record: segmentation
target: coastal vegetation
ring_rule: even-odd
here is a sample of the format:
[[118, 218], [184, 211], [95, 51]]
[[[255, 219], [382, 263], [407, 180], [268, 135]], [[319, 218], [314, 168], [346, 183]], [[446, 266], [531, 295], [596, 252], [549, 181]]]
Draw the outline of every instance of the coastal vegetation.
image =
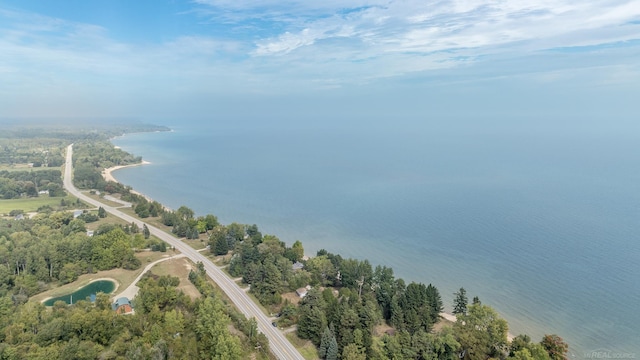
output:
[[[132, 191], [130, 187], [104, 180], [100, 172], [106, 167], [139, 163], [141, 159], [111, 146], [103, 133], [81, 132], [81, 134], [61, 136], [61, 142], [75, 140], [74, 179], [77, 187], [114, 195], [133, 204], [133, 211], [141, 218], [161, 223], [178, 237], [206, 242], [212, 256], [224, 264], [230, 276], [238, 278], [267, 310], [276, 316], [274, 326], [292, 329], [297, 337], [313, 345], [316, 357], [323, 359], [466, 359], [473, 360], [500, 359], [565, 359], [567, 345], [558, 335], [547, 335], [537, 343], [525, 334], [508, 341], [508, 324], [493, 309], [475, 297], [470, 305], [463, 287], [456, 294], [453, 306], [457, 319], [450, 324], [440, 317], [444, 307], [439, 290], [431, 284], [408, 283], [394, 276], [393, 269], [382, 265], [373, 266], [368, 260], [347, 258], [322, 249], [312, 257], [305, 256], [302, 241], [289, 246], [274, 235], [262, 234], [257, 225], [221, 224], [214, 214], [199, 216], [185, 205], [173, 211]], [[77, 358], [81, 359], [212, 358], [238, 359], [251, 357], [269, 358], [268, 341], [258, 332], [255, 319], [247, 319], [233, 308], [207, 279], [202, 264], [196, 264], [188, 278], [202, 295], [194, 301], [176, 288], [180, 280], [170, 276], [149, 275], [139, 283], [140, 291], [134, 301], [136, 312], [130, 316], [117, 316], [107, 295], [99, 294], [94, 304], [82, 299], [72, 306], [57, 303], [49, 309], [29, 298], [54, 286], [74, 282], [80, 275], [113, 268], [134, 269], [142, 266], [134, 251], [143, 247], [166, 252], [166, 245], [149, 235], [149, 228], [111, 222], [104, 209], [74, 213], [44, 207], [34, 217], [0, 219], [0, 358]], [[29, 177], [36, 187], [59, 183], [59, 173], [34, 171], [4, 171], [8, 179]], [[26, 200], [33, 191], [19, 191], [17, 198]], [[87, 233], [88, 223], [94, 227], [93, 237]]]
[[[283, 328], [295, 325], [297, 337], [310, 341], [317, 348], [317, 356], [323, 359], [465, 359], [473, 360], [498, 359], [563, 359], [567, 352], [566, 343], [556, 335], [545, 336], [540, 342], [534, 342], [526, 335], [520, 335], [510, 342], [508, 338], [508, 324], [496, 311], [475, 297], [470, 305], [465, 291], [462, 287], [455, 295], [453, 306], [458, 320], [448, 324], [440, 316], [444, 306], [437, 287], [395, 278], [392, 269], [381, 265], [373, 267], [367, 260], [347, 259], [322, 249], [312, 258], [305, 257], [302, 243], [297, 241], [290, 247], [273, 235], [263, 235], [256, 225], [220, 224], [214, 215], [196, 217], [191, 209], [183, 206], [174, 212], [158, 207], [158, 219], [165, 225], [172, 227], [173, 233], [186, 239], [206, 239], [212, 256], [223, 258], [230, 276], [241, 278], [243, 283], [250, 286], [250, 292], [272, 313], [279, 317], [273, 324]], [[296, 301], [290, 301], [292, 295]]]

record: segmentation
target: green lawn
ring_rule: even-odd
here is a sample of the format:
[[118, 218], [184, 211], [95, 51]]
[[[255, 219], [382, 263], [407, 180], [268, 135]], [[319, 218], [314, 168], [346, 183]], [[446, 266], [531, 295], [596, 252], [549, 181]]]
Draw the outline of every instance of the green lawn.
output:
[[54, 197], [42, 196], [40, 197], [32, 198], [6, 199], [0, 200], [0, 214], [7, 214], [13, 210], [22, 210], [25, 212], [35, 212], [39, 208], [46, 205], [51, 205], [54, 209], [60, 205], [61, 199], [64, 199], [68, 203], [75, 203], [76, 198], [71, 196], [63, 197]]
[[4, 164], [0, 164], [0, 171], [4, 170], [12, 172], [17, 171], [34, 171], [55, 170], [61, 170], [61, 167], [30, 167], [25, 164], [10, 165]]

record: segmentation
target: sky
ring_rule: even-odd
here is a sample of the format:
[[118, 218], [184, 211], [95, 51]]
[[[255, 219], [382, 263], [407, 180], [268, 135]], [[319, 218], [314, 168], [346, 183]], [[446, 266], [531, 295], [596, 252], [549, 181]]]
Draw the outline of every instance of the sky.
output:
[[307, 118], [463, 116], [491, 117], [520, 115], [566, 117], [637, 118], [640, 93], [640, 1], [604, 0], [577, 1], [573, 0], [439, 0], [256, 0], [68, 0], [62, 1], [0, 0], [0, 117], [135, 117], [143, 119], [191, 117], [196, 118], [218, 117]]

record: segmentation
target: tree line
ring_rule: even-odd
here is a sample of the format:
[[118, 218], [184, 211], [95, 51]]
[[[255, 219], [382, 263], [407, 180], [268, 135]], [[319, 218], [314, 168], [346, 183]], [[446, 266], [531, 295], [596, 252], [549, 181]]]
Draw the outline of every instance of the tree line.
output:
[[29, 197], [38, 197], [40, 191], [47, 191], [46, 196], [55, 197], [67, 196], [62, 185], [61, 171], [58, 169], [47, 169], [49, 170], [29, 171], [14, 171], [0, 170], [0, 198], [7, 199], [19, 198], [24, 196]]
[[[206, 237], [212, 255], [231, 255], [228, 259], [228, 271], [232, 277], [241, 277], [261, 304], [280, 316], [275, 323], [280, 326], [297, 325], [297, 336], [310, 340], [317, 348], [320, 359], [467, 359], [471, 360], [502, 359], [564, 359], [567, 351], [566, 343], [556, 335], [547, 335], [537, 344], [526, 335], [520, 335], [511, 343], [507, 340], [508, 324], [489, 306], [482, 304], [476, 296], [470, 305], [463, 288], [457, 293], [453, 306], [457, 316], [457, 322], [434, 331], [444, 307], [438, 290], [434, 285], [412, 282], [407, 285], [403, 279], [395, 277], [391, 268], [379, 265], [374, 267], [366, 260], [345, 258], [321, 249], [313, 258], [305, 258], [302, 243], [297, 241], [290, 247], [273, 235], [263, 235], [256, 225], [220, 224], [214, 215], [196, 217], [191, 209], [184, 206], [175, 211], [159, 210], [158, 217], [178, 236], [189, 238]], [[283, 295], [307, 287], [311, 288], [297, 306], [283, 299]], [[390, 329], [381, 335], [378, 331], [383, 325]], [[293, 269], [296, 263], [304, 265]]]
[[[102, 293], [97, 294], [95, 302], [80, 300], [70, 306], [59, 300], [50, 309], [35, 301], [16, 305], [9, 296], [0, 296], [0, 359], [200, 359], [223, 359], [236, 360], [248, 358], [268, 359], [267, 351], [255, 350], [255, 341], [235, 329], [236, 325], [228, 314], [228, 308], [217, 294], [211, 293], [194, 301], [176, 288], [180, 282], [179, 278], [148, 274], [138, 283], [140, 290], [133, 302], [135, 315], [118, 315], [112, 308], [109, 296]], [[249, 334], [258, 335], [256, 325], [246, 321]]]
[[67, 283], [75, 281], [79, 275], [115, 268], [136, 269], [142, 264], [134, 255], [134, 248], [144, 248], [152, 246], [160, 240], [145, 239], [141, 229], [137, 229], [130, 225], [101, 224], [92, 236], [87, 236], [85, 222], [79, 218], [73, 218], [72, 212], [53, 212], [40, 214], [31, 219], [15, 220], [0, 220], [0, 296], [10, 295], [17, 303], [26, 301], [27, 297], [48, 289], [48, 284], [54, 282]]

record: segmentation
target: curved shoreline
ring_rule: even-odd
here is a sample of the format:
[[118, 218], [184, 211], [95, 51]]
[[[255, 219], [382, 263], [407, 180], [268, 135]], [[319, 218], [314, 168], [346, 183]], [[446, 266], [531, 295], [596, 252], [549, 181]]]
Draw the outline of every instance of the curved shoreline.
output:
[[112, 174], [114, 171], [126, 168], [141, 166], [145, 165], [149, 165], [152, 163], [144, 160], [140, 163], [127, 165], [120, 165], [104, 169], [102, 172], [102, 175], [105, 180], [106, 181], [119, 182]]
[[[120, 165], [104, 169], [101, 173], [106, 182], [113, 182], [123, 184], [114, 177], [113, 172], [119, 170], [126, 168], [130, 168], [153, 164], [148, 161], [142, 160], [141, 163], [126, 165]], [[130, 192], [136, 195], [142, 196], [150, 202], [155, 201], [147, 195], [133, 189], [131, 189]], [[162, 206], [167, 210], [172, 210], [164, 205]]]

